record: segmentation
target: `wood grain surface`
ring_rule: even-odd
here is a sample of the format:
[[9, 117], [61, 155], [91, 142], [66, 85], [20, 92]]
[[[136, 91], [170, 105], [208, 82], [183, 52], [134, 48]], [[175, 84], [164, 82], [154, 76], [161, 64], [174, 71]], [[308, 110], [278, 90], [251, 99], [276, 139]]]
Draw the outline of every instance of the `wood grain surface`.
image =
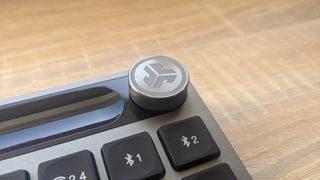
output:
[[50, 1], [22, 0], [1, 0], [0, 5], [0, 93], [1, 99], [111, 74], [117, 72], [127, 70], [138, 59], [146, 56], [162, 54], [176, 58], [188, 68], [193, 83], [254, 179], [320, 179], [320, 0], [281, 0], [277, 1], [257, 0], [238, 1], [234, 0], [168, 0], [164, 1], [152, 0], [123, 0], [101, 1], [56, 0]]

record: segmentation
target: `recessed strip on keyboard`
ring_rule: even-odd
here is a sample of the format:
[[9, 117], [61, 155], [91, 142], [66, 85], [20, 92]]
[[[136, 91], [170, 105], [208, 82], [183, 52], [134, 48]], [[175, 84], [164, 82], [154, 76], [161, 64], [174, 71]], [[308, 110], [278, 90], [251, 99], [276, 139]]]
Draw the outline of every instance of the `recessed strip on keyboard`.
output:
[[[64, 133], [74, 132], [78, 129], [83, 129], [86, 127], [91, 127], [99, 123], [109, 123], [118, 118], [122, 112], [124, 107], [124, 103], [119, 95], [111, 89], [104, 87], [94, 87], [73, 91], [71, 90], [67, 92], [45, 96], [7, 105], [0, 107], [0, 154], [18, 146], [23, 146], [34, 141], [44, 140], [49, 137]], [[16, 141], [11, 141], [13, 137]]]

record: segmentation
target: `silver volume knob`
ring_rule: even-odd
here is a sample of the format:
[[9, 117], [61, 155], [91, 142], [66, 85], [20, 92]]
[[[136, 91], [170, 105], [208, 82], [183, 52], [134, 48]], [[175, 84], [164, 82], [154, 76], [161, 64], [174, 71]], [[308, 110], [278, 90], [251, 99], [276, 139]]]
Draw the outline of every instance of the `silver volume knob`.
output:
[[152, 111], [167, 111], [172, 110], [178, 107], [183, 104], [187, 96], [187, 91], [189, 79], [188, 74], [185, 68], [179, 63], [175, 60], [171, 58], [163, 56], [154, 56], [152, 57], [144, 58], [136, 63], [132, 66], [129, 72], [129, 89], [131, 99], [139, 106], [144, 109]]

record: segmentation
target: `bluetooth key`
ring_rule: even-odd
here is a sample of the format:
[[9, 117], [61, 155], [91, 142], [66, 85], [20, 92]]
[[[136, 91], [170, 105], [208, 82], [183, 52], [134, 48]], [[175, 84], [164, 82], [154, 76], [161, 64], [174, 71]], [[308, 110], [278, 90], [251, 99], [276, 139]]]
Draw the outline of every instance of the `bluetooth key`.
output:
[[147, 132], [144, 132], [118, 140], [105, 144], [102, 149], [102, 153], [104, 160], [109, 179], [114, 180], [149, 180], [158, 179], [162, 178], [165, 174], [165, 170], [157, 152], [150, 136]]
[[219, 157], [220, 151], [205, 125], [202, 121], [200, 117], [196, 116], [190, 118], [163, 126], [158, 130], [158, 134], [160, 139], [169, 158], [171, 164], [173, 168], [177, 171], [181, 171], [199, 164], [210, 160]]

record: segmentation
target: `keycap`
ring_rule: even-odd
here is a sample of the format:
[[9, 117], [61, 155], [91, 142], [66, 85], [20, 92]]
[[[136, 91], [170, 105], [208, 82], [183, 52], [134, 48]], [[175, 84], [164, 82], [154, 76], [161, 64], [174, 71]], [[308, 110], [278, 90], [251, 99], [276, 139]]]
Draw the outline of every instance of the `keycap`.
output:
[[23, 170], [16, 170], [18, 171], [11, 172], [6, 174], [0, 175], [0, 180], [30, 180], [29, 173], [27, 171]]
[[146, 131], [141, 133], [137, 134], [121, 139], [105, 144], [102, 149], [102, 153], [108, 174], [110, 180], [139, 180], [154, 179], [158, 179], [162, 178], [165, 174], [165, 170], [158, 154], [152, 140], [150, 136]]
[[163, 126], [158, 130], [158, 135], [166, 152], [172, 166], [176, 171], [181, 171], [192, 167], [215, 158], [219, 157], [220, 151], [205, 125], [199, 117], [195, 116], [190, 118]]
[[202, 171], [193, 175], [184, 178], [181, 180], [211, 180], [215, 179], [220, 180], [237, 180], [237, 179], [231, 169], [227, 164], [220, 164]]
[[94, 158], [91, 152], [87, 150], [82, 151], [78, 152], [65, 156], [45, 162], [39, 165], [38, 174], [39, 180], [99, 180], [99, 178]]

